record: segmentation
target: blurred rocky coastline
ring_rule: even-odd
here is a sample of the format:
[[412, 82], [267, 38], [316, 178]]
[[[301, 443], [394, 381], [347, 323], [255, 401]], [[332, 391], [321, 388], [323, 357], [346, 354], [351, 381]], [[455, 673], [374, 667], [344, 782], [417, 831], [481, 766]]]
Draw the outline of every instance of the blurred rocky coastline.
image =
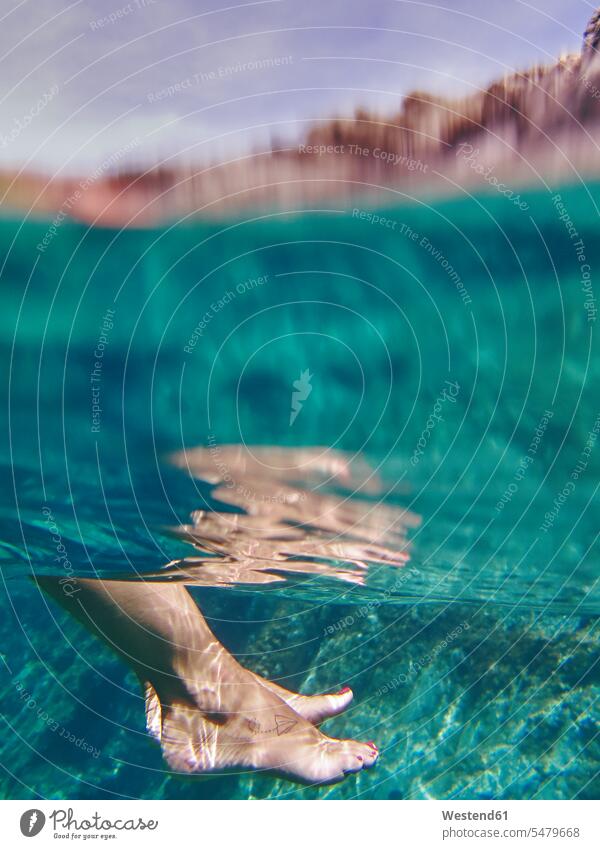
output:
[[124, 151], [120, 149], [89, 173], [67, 178], [22, 171], [0, 173], [4, 216], [31, 214], [59, 223], [69, 217], [95, 225], [121, 227], [148, 227], [167, 221], [201, 217], [218, 220], [249, 208], [291, 211], [325, 203], [342, 204], [358, 199], [378, 205], [395, 204], [407, 199], [477, 191], [499, 192], [520, 202], [519, 189], [524, 186], [572, 183], [595, 178], [600, 172], [600, 99], [599, 12], [594, 13], [586, 29], [581, 52], [564, 55], [554, 63], [512, 73], [466, 96], [451, 99], [416, 90], [405, 97], [397, 113], [382, 116], [359, 108], [351, 117], [339, 117], [315, 123], [295, 145], [274, 140], [269, 148], [234, 158], [201, 162], [173, 160], [147, 168], [130, 165], [137, 139]]

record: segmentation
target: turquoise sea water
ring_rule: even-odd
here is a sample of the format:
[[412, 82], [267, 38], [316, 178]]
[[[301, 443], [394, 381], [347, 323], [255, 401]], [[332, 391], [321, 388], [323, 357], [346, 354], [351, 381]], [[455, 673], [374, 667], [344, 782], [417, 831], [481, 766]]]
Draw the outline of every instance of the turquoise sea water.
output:
[[[390, 207], [382, 225], [349, 208], [175, 226], [155, 231], [92, 230], [64, 221], [43, 252], [37, 248], [49, 231], [47, 221], [0, 222], [2, 387], [2, 620], [0, 793], [3, 797], [98, 798], [351, 798], [598, 798], [600, 787], [598, 616], [599, 363], [596, 318], [599, 186], [524, 194], [525, 210], [496, 195]], [[308, 788], [266, 775], [246, 774], [184, 779], [167, 774], [158, 748], [145, 734], [142, 698], [128, 668], [25, 579], [33, 573], [107, 574], [150, 571], [191, 552], [164, 529], [185, 522], [207, 489], [164, 461], [171, 450], [211, 443], [326, 447], [363, 452], [380, 471], [389, 503], [406, 507], [422, 519], [411, 532], [410, 560], [402, 573], [384, 566], [371, 569], [365, 587], [312, 577], [273, 586], [193, 590], [214, 632], [245, 666], [307, 694], [352, 685], [355, 704], [324, 728], [331, 735], [377, 740], [383, 754], [377, 767], [332, 787]], [[293, 385], [308, 370], [311, 387], [291, 425]]]

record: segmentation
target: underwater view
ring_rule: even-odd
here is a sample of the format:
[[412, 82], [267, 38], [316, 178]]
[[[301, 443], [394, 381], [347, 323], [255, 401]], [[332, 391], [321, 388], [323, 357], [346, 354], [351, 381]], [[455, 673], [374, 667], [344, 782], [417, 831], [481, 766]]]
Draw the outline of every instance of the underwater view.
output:
[[202, 842], [296, 849], [342, 840], [372, 842], [374, 824], [411, 849], [465, 845], [597, 849], [600, 837], [600, 353], [597, 332], [600, 255], [600, 7], [582, 0], [451, 0], [445, 4], [411, 0], [240, 0], [234, 4], [196, 0], [12, 0], [0, 12], [0, 364], [0, 843], [113, 840], [162, 849]]
[[333, 197], [325, 209], [274, 208], [139, 228], [99, 228], [46, 216], [7, 216], [0, 222], [2, 387], [1, 694], [3, 724], [0, 795], [8, 799], [596, 799], [600, 796], [598, 519], [600, 468], [600, 358], [594, 333], [597, 308], [593, 271], [600, 261], [597, 227], [600, 185], [592, 180], [502, 194], [489, 187], [432, 199], [390, 190], [383, 204]]

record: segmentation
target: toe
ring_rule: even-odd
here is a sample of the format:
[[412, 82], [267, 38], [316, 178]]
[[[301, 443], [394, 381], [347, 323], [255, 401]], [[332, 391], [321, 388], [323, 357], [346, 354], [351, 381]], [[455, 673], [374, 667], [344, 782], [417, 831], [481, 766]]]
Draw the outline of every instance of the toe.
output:
[[[319, 735], [319, 739], [301, 746], [292, 753], [287, 747], [285, 751], [286, 764], [279, 762], [276, 767], [312, 783], [320, 784], [340, 781], [350, 774], [358, 772], [375, 764], [378, 757], [378, 750], [374, 743], [364, 743], [352, 740], [338, 740], [326, 737], [313, 729], [314, 734]], [[271, 768], [275, 765], [270, 763]]]
[[294, 710], [306, 719], [314, 724], [318, 724], [341, 713], [349, 706], [353, 699], [353, 695], [352, 691], [349, 687], [345, 687], [337, 693], [308, 697], [300, 697], [296, 700], [290, 703]]
[[379, 752], [378, 748], [374, 742], [370, 741], [366, 745], [368, 748], [368, 752], [365, 761], [365, 766], [369, 767], [375, 764], [379, 757]]
[[377, 761], [379, 754], [377, 747], [373, 742], [364, 743], [353, 741], [347, 741], [348, 747], [353, 756], [360, 760], [362, 762], [362, 766], [367, 768], [371, 766]]
[[343, 775], [359, 772], [363, 769], [368, 768], [374, 765], [378, 758], [378, 750], [374, 743], [363, 743], [351, 740], [337, 741], [336, 745], [332, 750], [332, 758], [336, 760]]

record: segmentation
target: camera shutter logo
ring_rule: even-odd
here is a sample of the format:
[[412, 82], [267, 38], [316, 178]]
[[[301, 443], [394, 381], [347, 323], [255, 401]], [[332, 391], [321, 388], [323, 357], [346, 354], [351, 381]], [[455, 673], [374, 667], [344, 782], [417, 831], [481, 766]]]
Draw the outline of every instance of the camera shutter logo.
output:
[[27, 837], [33, 837], [39, 834], [45, 825], [45, 815], [40, 809], [30, 809], [23, 813], [20, 820], [20, 828], [23, 835]]

